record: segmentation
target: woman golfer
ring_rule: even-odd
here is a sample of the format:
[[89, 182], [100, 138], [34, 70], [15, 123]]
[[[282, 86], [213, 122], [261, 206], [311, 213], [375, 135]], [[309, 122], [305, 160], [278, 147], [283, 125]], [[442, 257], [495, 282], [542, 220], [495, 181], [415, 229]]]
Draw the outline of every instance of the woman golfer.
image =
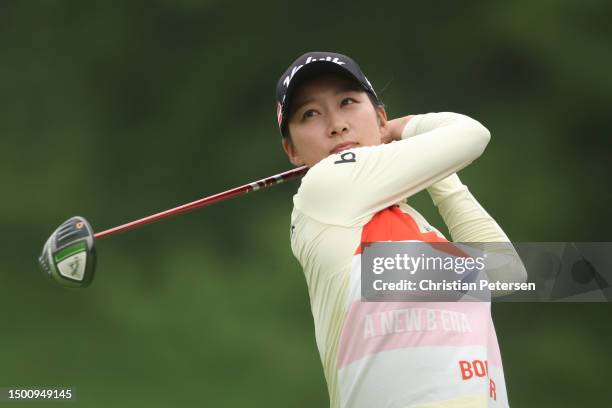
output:
[[[490, 132], [474, 119], [455, 113], [432, 113], [389, 119], [372, 86], [354, 60], [344, 55], [328, 52], [310, 52], [293, 62], [279, 80], [276, 89], [277, 115], [284, 149], [293, 165], [310, 167], [293, 199], [294, 207], [291, 217], [291, 248], [303, 268], [308, 286], [318, 346], [328, 387], [331, 407], [508, 407], [508, 401], [501, 358], [488, 302], [366, 302], [361, 300], [361, 242], [395, 241], [448, 242], [442, 234], [405, 202], [407, 198], [426, 188], [449, 230], [453, 242], [509, 242], [508, 237], [462, 183], [456, 173], [481, 155], [490, 139]], [[520, 280], [522, 272], [507, 268], [507, 280]]]

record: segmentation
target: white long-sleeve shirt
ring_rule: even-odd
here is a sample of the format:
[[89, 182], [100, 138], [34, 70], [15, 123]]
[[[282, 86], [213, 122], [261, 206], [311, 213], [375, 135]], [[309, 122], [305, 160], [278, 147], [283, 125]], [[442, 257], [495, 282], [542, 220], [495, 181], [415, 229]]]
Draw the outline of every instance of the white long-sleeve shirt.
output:
[[[387, 144], [349, 149], [329, 156], [312, 167], [303, 179], [296, 195], [291, 220], [291, 247], [304, 271], [309, 291], [317, 342], [329, 390], [331, 407], [507, 407], [508, 403], [500, 353], [488, 302], [370, 303], [361, 301], [360, 243], [377, 241], [412, 241], [435, 242], [446, 241], [445, 237], [404, 200], [427, 187], [455, 242], [510, 242], [503, 231], [478, 203], [455, 173], [481, 155], [490, 139], [489, 131], [476, 120], [454, 113], [432, 113], [412, 117], [403, 131], [402, 140]], [[516, 276], [508, 277], [515, 269], [501, 267], [496, 272], [509, 280], [516, 280]], [[508, 252], [507, 245], [500, 249], [488, 243], [490, 251]]]

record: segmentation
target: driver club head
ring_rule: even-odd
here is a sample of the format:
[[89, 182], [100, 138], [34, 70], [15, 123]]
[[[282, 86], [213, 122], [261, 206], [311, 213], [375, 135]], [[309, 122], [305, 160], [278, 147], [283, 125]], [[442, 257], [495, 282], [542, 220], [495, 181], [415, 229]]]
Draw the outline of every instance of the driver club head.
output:
[[89, 286], [93, 280], [95, 272], [96, 261], [94, 232], [87, 220], [79, 216], [75, 216], [62, 223], [51, 235], [45, 244], [38, 260], [41, 268], [48, 277], [64, 287], [71, 288], [83, 288]]

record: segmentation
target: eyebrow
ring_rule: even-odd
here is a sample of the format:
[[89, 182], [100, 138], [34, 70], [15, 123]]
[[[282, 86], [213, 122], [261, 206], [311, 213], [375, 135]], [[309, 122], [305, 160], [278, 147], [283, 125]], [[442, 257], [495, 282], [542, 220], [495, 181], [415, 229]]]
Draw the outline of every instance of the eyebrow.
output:
[[[362, 91], [364, 90], [357, 85], [350, 84], [352, 85], [346, 85], [339, 89], [338, 90], [335, 94], [336, 95], [347, 92], [356, 91]], [[298, 104], [291, 104], [294, 106], [292, 106], [290, 115], [291, 115], [296, 112], [300, 109], [305, 105], [314, 101], [316, 99], [312, 98], [305, 99], [307, 100], [302, 101]]]

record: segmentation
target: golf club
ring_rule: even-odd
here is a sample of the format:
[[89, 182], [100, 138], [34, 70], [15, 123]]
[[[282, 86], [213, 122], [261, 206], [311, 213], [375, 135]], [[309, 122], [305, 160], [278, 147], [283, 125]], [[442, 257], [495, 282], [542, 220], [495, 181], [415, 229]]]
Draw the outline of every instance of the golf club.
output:
[[94, 278], [96, 262], [95, 240], [142, 226], [158, 220], [200, 208], [204, 206], [278, 184], [282, 182], [301, 177], [309, 170], [306, 166], [297, 168], [206, 197], [136, 220], [99, 232], [95, 233], [87, 220], [79, 216], [72, 217], [60, 225], [51, 235], [44, 245], [41, 255], [38, 259], [41, 270], [54, 281], [67, 288], [83, 288], [89, 286]]

